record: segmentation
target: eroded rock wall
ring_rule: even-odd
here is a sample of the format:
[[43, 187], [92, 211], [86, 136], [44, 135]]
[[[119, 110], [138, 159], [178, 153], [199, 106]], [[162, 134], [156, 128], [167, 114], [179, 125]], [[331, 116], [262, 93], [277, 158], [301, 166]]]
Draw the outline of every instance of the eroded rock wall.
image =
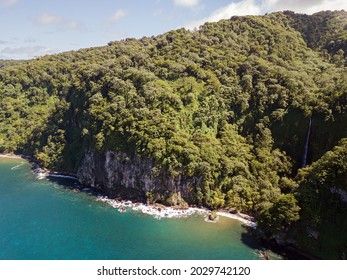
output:
[[83, 184], [91, 186], [101, 191], [110, 196], [145, 201], [150, 203], [154, 202], [158, 202], [170, 205], [179, 205], [183, 206], [194, 203], [194, 188], [200, 185], [201, 179], [196, 177], [190, 178], [185, 178], [181, 175], [173, 176], [169, 174], [163, 169], [158, 169], [152, 160], [141, 157], [137, 154], [130, 156], [123, 152], [108, 151], [101, 153], [93, 151], [89, 151], [85, 155], [77, 174], [79, 181]]

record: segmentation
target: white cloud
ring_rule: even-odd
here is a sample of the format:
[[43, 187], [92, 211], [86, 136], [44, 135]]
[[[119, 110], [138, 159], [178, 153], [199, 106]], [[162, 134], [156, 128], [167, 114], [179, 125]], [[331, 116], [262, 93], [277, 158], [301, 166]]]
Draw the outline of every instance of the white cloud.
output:
[[56, 52], [49, 48], [41, 46], [21, 46], [23, 47], [10, 48], [12, 47], [7, 47], [1, 50], [0, 53], [2, 55], [9, 55], [12, 57], [20, 58], [35, 57], [41, 56], [54, 53], [54, 52]]
[[109, 23], [114, 23], [118, 21], [122, 18], [124, 18], [127, 14], [124, 10], [120, 9], [116, 11], [112, 16], [109, 21], [111, 22]]
[[267, 7], [267, 4], [272, 11], [285, 10], [289, 10], [297, 12], [310, 14], [324, 10], [336, 10], [347, 9], [347, 0], [294, 0], [290, 1], [272, 0], [265, 0], [263, 6], [264, 11]]
[[68, 20], [67, 22], [66, 20], [63, 24], [63, 26], [64, 26], [69, 29], [73, 30], [81, 28], [80, 27], [80, 23], [78, 21]]
[[259, 7], [255, 1], [256, 0], [244, 0], [236, 3], [232, 2], [232, 3], [224, 7], [222, 7], [213, 12], [211, 15], [205, 18], [187, 23], [185, 27], [189, 29], [192, 29], [201, 25], [206, 22], [213, 22], [228, 18], [235, 15], [241, 16], [242, 15], [258, 15], [262, 13], [262, 10], [260, 6]]
[[198, 5], [199, 4], [199, 0], [174, 0], [174, 4], [178, 6], [189, 7], [194, 7]]
[[218, 21], [222, 19], [227, 19], [233, 16], [252, 15], [258, 15], [276, 11], [290, 10], [295, 12], [311, 14], [319, 11], [326, 10], [347, 10], [347, 0], [294, 0], [290, 1], [282, 0], [264, 0], [260, 1], [252, 0], [242, 0], [240, 1], [231, 1], [231, 3], [226, 6], [220, 8], [211, 13], [208, 17], [201, 19], [189, 22], [185, 26], [187, 29], [192, 29], [201, 25], [206, 22], [213, 22]]
[[41, 15], [35, 20], [37, 24], [42, 25], [54, 24], [58, 24], [62, 19], [62, 18], [56, 15], [52, 14], [45, 13]]
[[9, 7], [17, 3], [19, 1], [17, 0], [4, 0], [0, 2], [0, 7]]
[[61, 28], [73, 30], [73, 29], [77, 29], [80, 27], [80, 23], [76, 21], [72, 20], [69, 20], [57, 15], [48, 13], [44, 13], [35, 19], [35, 23], [39, 25], [55, 25]]
[[113, 40], [118, 40], [128, 37], [125, 35], [127, 34], [123, 32], [119, 32], [115, 31], [117, 32], [110, 32], [105, 34], [105, 36], [112, 39]]
[[158, 17], [162, 15], [164, 10], [162, 9], [157, 9], [159, 10], [155, 10], [152, 14], [153, 17]]

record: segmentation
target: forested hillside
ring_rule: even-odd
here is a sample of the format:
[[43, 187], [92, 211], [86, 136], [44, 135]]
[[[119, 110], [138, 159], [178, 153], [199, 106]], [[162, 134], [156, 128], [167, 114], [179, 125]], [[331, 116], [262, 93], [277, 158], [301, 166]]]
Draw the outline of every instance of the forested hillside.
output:
[[232, 208], [255, 216], [262, 234], [268, 238], [289, 236], [296, 246], [323, 258], [343, 258], [347, 253], [347, 180], [346, 176], [347, 100], [347, 12], [320, 12], [311, 16], [282, 12], [259, 16], [235, 17], [215, 23], [206, 23], [195, 31], [175, 30], [156, 37], [110, 42], [108, 46], [69, 52], [21, 62], [0, 62], [0, 152], [21, 153], [35, 157], [47, 168], [76, 173], [81, 182], [101, 189], [110, 195], [161, 203], [168, 205], [198, 205], [213, 209]]

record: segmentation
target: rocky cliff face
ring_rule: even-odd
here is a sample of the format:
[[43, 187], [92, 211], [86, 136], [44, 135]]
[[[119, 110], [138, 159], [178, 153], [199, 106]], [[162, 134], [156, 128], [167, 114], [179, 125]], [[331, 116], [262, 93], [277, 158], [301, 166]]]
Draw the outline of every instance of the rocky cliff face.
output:
[[180, 175], [174, 176], [170, 175], [164, 170], [158, 170], [152, 160], [143, 158], [136, 154], [129, 156], [122, 152], [118, 152], [108, 151], [104, 153], [89, 151], [85, 156], [77, 173], [78, 179], [82, 184], [89, 185], [101, 191], [110, 196], [145, 201], [148, 203], [158, 202], [169, 205], [178, 205], [185, 206], [189, 203], [193, 203], [192, 188], [200, 185], [201, 179], [196, 177], [192, 178], [184, 178]]

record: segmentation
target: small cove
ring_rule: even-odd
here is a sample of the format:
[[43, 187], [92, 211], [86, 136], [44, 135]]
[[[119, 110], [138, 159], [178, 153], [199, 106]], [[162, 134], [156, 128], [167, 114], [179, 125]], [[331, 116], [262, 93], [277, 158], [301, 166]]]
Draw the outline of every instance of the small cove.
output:
[[39, 180], [31, 170], [31, 165], [23, 159], [0, 158], [0, 245], [2, 249], [0, 253], [0, 259], [60, 259], [64, 260], [85, 259], [127, 259], [132, 260], [159, 259], [259, 259], [256, 241], [252, 241], [253, 245], [244, 241], [245, 226], [239, 221], [221, 216], [217, 223], [205, 223], [203, 214], [194, 214], [185, 218], [167, 218], [157, 219], [153, 216], [130, 210], [123, 213], [107, 204], [97, 200], [95, 196], [82, 192], [76, 192], [72, 190], [76, 181], [65, 178], [43, 179]]

